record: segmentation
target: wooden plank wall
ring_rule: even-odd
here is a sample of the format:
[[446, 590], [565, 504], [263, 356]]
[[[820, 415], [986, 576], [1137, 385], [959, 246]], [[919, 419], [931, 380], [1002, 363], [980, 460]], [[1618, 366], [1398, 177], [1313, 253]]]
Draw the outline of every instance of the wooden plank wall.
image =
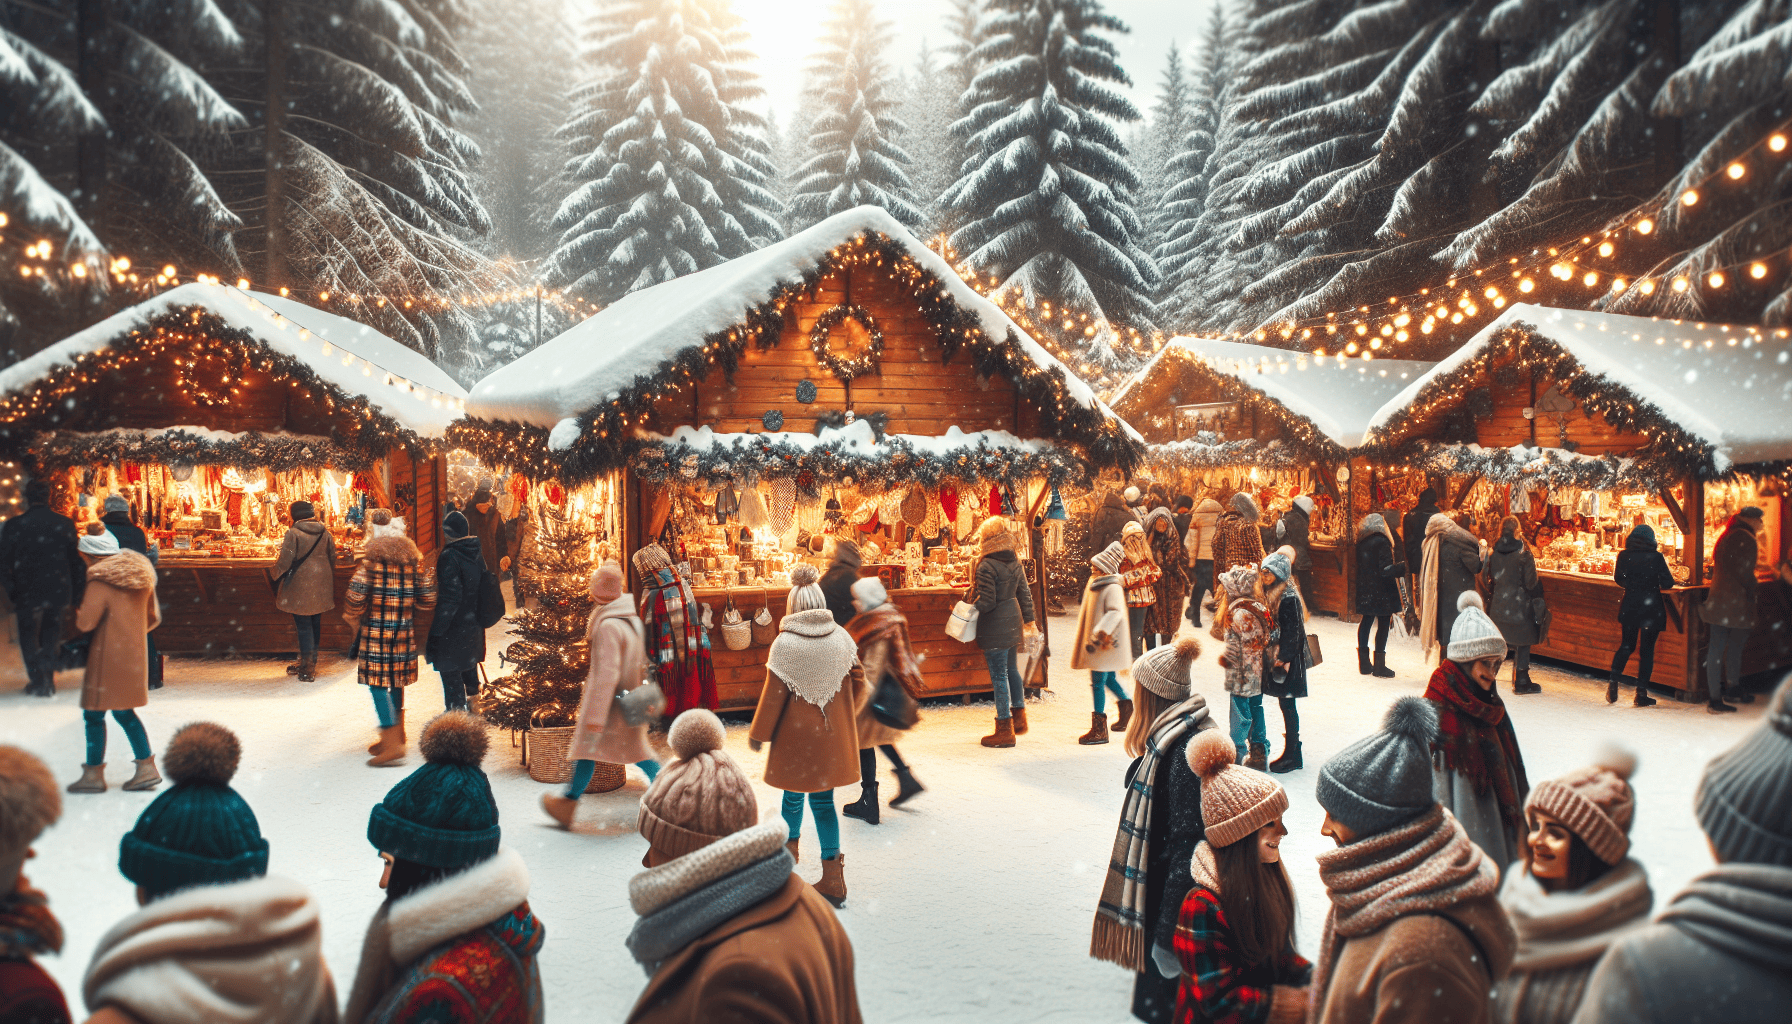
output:
[[[159, 361], [115, 369], [102, 376], [60, 424], [68, 429], [99, 430], [122, 428], [152, 428], [194, 424], [233, 432], [284, 430], [295, 433], [328, 435], [335, 425], [350, 426], [290, 383], [275, 382], [269, 374], [250, 369], [232, 384], [236, 391], [227, 405], [205, 405], [179, 384], [171, 352]], [[200, 380], [208, 386], [218, 386], [220, 363], [202, 364]]]
[[[1195, 369], [1189, 362], [1170, 363], [1173, 378], [1167, 382], [1149, 382], [1133, 391], [1124, 405], [1115, 408], [1115, 412], [1140, 431], [1149, 443], [1165, 443], [1177, 440], [1175, 424], [1159, 425], [1152, 417], [1172, 414], [1175, 406], [1235, 401], [1222, 392], [1207, 371]], [[1251, 438], [1268, 441], [1281, 437], [1284, 432], [1277, 414], [1259, 408], [1261, 399], [1252, 398], [1241, 402], [1242, 418], [1222, 434], [1222, 440], [1230, 441]]]

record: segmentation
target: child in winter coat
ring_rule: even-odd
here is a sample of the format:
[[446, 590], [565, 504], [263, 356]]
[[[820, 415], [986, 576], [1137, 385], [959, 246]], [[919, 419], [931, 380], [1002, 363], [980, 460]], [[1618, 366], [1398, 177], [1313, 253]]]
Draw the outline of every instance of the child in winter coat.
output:
[[147, 705], [149, 676], [147, 635], [160, 624], [156, 569], [144, 555], [121, 549], [115, 536], [101, 528], [100, 533], [83, 535], [78, 543], [81, 556], [87, 563], [87, 585], [76, 616], [76, 629], [92, 633], [80, 700], [86, 732], [86, 756], [81, 777], [66, 788], [71, 793], [99, 793], [107, 789], [104, 778], [106, 739], [105, 715], [109, 710], [129, 740], [135, 765], [134, 775], [121, 787], [127, 791], [153, 790], [161, 781], [147, 737], [135, 709]]
[[1626, 781], [1636, 766], [1634, 755], [1615, 749], [1606, 751], [1595, 764], [1542, 784], [1529, 795], [1525, 808], [1528, 828], [1522, 863], [1511, 865], [1499, 897], [1517, 932], [1518, 947], [1511, 973], [1494, 988], [1493, 1016], [1494, 1024], [1569, 1024], [1580, 1005], [1588, 981], [1606, 948], [1647, 923], [1653, 900], [1646, 873], [1639, 862], [1627, 857], [1635, 794]]
[[1263, 604], [1260, 574], [1257, 566], [1237, 566], [1220, 575], [1225, 598], [1216, 611], [1212, 632], [1226, 644], [1219, 662], [1225, 671], [1224, 686], [1230, 696], [1230, 732], [1239, 761], [1259, 771], [1267, 768], [1267, 743], [1262, 701], [1265, 654], [1270, 645], [1275, 622]]
[[1133, 704], [1117, 680], [1116, 673], [1131, 666], [1128, 619], [1124, 582], [1119, 572], [1124, 560], [1124, 546], [1116, 541], [1090, 557], [1090, 564], [1093, 571], [1083, 593], [1071, 663], [1073, 669], [1085, 669], [1090, 672], [1093, 701], [1092, 728], [1077, 741], [1084, 745], [1105, 744], [1109, 739], [1105, 703], [1106, 691], [1111, 690], [1119, 701], [1120, 722], [1129, 722]]
[[36, 856], [30, 845], [61, 816], [61, 800], [55, 779], [40, 759], [17, 747], [0, 745], [0, 1021], [66, 1024], [71, 1020], [65, 998], [58, 985], [34, 959], [46, 953], [60, 953], [63, 942], [62, 927], [48, 907], [46, 895], [31, 888], [22, 871], [26, 861]]
[[[1162, 570], [1155, 561], [1143, 525], [1129, 522], [1122, 530], [1122, 543], [1124, 555], [1120, 569], [1124, 584], [1128, 608], [1131, 655], [1134, 660], [1143, 652], [1147, 634], [1149, 613], [1157, 605], [1158, 595], [1155, 585], [1162, 576]], [[1115, 727], [1123, 730], [1126, 724], [1124, 720]]]
[[1285, 790], [1268, 776], [1234, 763], [1232, 746], [1215, 731], [1198, 734], [1185, 750], [1189, 765], [1199, 777], [1204, 834], [1191, 859], [1192, 886], [1182, 904], [1175, 935], [1175, 952], [1183, 970], [1176, 1015], [1179, 1024], [1297, 1024], [1306, 1018], [1312, 965], [1293, 950], [1295, 898], [1280, 852], [1288, 800]]

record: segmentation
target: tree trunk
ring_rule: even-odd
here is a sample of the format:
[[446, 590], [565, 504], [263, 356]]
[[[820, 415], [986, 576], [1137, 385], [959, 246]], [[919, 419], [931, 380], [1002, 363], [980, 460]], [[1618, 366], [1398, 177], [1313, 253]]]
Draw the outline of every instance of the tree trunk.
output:
[[[76, 10], [76, 77], [81, 92], [107, 117], [112, 105], [106, 102], [107, 22], [104, 0], [78, 0]], [[105, 226], [99, 209], [107, 173], [107, 145], [108, 125], [83, 133], [76, 139], [77, 159], [77, 186], [75, 199], [83, 219], [105, 239]]]
[[285, 136], [287, 43], [285, 37], [285, 0], [263, 0], [267, 89], [264, 116], [265, 224], [265, 260], [262, 285], [267, 291], [277, 291], [287, 283], [285, 198], [286, 144]]

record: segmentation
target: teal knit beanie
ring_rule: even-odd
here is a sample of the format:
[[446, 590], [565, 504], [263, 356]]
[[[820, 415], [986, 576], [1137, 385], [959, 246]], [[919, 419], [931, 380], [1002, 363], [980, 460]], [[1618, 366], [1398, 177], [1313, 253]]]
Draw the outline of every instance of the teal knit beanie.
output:
[[488, 746], [485, 721], [467, 712], [456, 711], [437, 716], [425, 729], [418, 746], [427, 762], [395, 786], [371, 813], [367, 835], [372, 846], [396, 858], [438, 868], [466, 867], [491, 858], [499, 849], [500, 834], [498, 810], [488, 780], [480, 766]]
[[175, 734], [165, 749], [162, 768], [175, 784], [156, 798], [121, 842], [119, 869], [125, 877], [155, 897], [198, 886], [230, 883], [261, 877], [267, 870], [269, 845], [260, 832], [257, 818], [244, 800], [229, 786], [240, 761], [240, 742], [231, 731], [213, 722], [187, 724]]

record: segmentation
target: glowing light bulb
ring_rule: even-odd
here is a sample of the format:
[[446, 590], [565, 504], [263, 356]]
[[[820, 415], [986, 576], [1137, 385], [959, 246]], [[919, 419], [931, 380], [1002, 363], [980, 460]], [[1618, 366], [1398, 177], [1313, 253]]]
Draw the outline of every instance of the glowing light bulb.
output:
[[1656, 287], [1655, 282], [1646, 279], [1639, 283], [1639, 288], [1644, 295], [1652, 295]]
[[1732, 180], [1738, 180], [1742, 178], [1746, 172], [1744, 165], [1739, 162], [1728, 165], [1726, 172]]
[[1527, 294], [1531, 293], [1535, 287], [1535, 282], [1527, 278], [1520, 281], [1518, 287], [1521, 292]]
[[1593, 287], [1597, 285], [1599, 279], [1597, 273], [1593, 272], [1587, 272], [1583, 278], [1583, 283], [1588, 287]]
[[1764, 263], [1756, 262], [1751, 265], [1749, 270], [1750, 276], [1757, 280], [1763, 279], [1767, 275], [1768, 269]]
[[[1785, 151], [1788, 141], [1786, 135], [1776, 134], [1768, 139], [1768, 145], [1771, 151], [1776, 153]], [[0, 215], [0, 226], [4, 226], [4, 215]]]
[[1688, 190], [1681, 196], [1680, 200], [1683, 205], [1690, 207], [1697, 204], [1700, 198], [1697, 190]]
[[1614, 251], [1614, 247], [1611, 242], [1607, 241], [1601, 243], [1598, 250], [1600, 257], [1610, 257]]
[[1678, 276], [1673, 279], [1672, 284], [1673, 289], [1678, 292], [1684, 292], [1688, 289], [1690, 282], [1685, 276]]
[[1636, 223], [1636, 229], [1639, 234], [1648, 235], [1653, 231], [1654, 225], [1653, 221], [1649, 218], [1645, 218]]
[[1714, 288], [1722, 288], [1726, 281], [1725, 275], [1720, 271], [1713, 271], [1708, 277], [1708, 284]]

